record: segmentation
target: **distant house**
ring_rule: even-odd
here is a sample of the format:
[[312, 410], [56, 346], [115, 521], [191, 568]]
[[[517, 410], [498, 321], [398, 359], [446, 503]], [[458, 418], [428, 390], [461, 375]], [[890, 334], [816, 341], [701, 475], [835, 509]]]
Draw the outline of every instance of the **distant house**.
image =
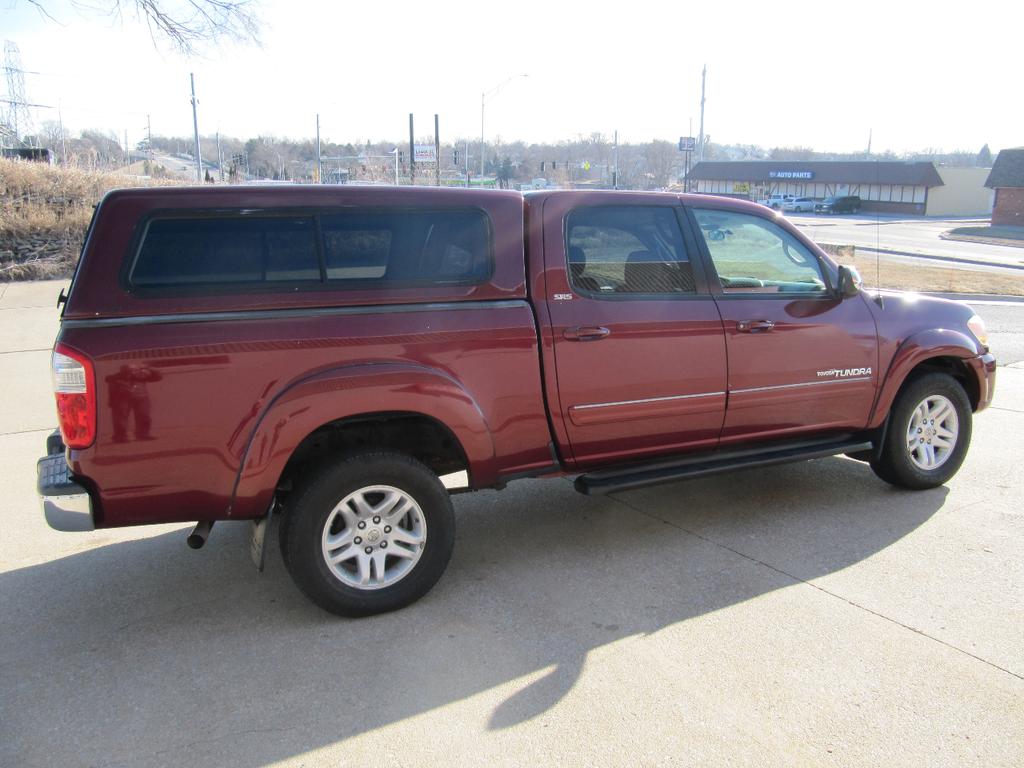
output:
[[995, 190], [995, 197], [991, 221], [992, 225], [1005, 225], [1024, 226], [1024, 147], [1000, 150], [984, 186]]

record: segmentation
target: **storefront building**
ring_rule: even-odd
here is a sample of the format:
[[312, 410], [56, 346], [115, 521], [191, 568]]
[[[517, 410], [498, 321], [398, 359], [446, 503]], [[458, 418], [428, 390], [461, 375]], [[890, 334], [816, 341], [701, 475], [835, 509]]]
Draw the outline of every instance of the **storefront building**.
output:
[[760, 200], [779, 194], [814, 198], [819, 201], [829, 197], [860, 196], [861, 210], [912, 215], [926, 215], [929, 191], [944, 184], [933, 162], [847, 161], [812, 161], [790, 162], [760, 161], [706, 162], [695, 165], [689, 176], [690, 191]]

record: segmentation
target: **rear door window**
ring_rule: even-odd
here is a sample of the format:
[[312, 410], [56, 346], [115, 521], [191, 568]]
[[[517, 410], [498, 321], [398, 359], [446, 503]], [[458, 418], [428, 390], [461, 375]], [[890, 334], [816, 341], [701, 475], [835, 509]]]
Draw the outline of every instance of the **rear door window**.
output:
[[684, 246], [682, 234], [674, 208], [643, 206], [600, 206], [574, 209], [568, 216], [566, 223], [567, 255], [570, 283], [580, 293], [611, 298], [625, 294], [693, 294], [696, 290], [692, 268]]

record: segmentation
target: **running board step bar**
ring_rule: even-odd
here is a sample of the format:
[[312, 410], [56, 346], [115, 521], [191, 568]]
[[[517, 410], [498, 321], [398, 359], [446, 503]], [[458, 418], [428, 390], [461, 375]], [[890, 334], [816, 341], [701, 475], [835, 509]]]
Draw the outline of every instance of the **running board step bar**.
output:
[[853, 438], [835, 441], [792, 443], [757, 449], [703, 454], [673, 460], [585, 474], [576, 478], [574, 485], [577, 491], [586, 495], [601, 495], [685, 479], [703, 477], [739, 469], [763, 467], [842, 454], [873, 450], [873, 442]]

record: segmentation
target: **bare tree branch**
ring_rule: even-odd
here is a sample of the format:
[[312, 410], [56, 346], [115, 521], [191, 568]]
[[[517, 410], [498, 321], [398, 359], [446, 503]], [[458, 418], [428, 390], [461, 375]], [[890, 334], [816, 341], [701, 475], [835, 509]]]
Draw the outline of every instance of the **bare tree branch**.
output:
[[[156, 46], [166, 43], [186, 54], [194, 54], [205, 44], [228, 40], [244, 43], [259, 43], [260, 24], [256, 12], [257, 0], [94, 0], [90, 3], [83, 0], [73, 0], [74, 7], [87, 14], [102, 15], [121, 21], [126, 13], [145, 23]], [[42, 14], [56, 23], [60, 23], [45, 8], [46, 0], [26, 0]]]
[[39, 0], [28, 0], [30, 5], [34, 6], [39, 14], [45, 18], [61, 26], [65, 26], [52, 16], [42, 4]]

